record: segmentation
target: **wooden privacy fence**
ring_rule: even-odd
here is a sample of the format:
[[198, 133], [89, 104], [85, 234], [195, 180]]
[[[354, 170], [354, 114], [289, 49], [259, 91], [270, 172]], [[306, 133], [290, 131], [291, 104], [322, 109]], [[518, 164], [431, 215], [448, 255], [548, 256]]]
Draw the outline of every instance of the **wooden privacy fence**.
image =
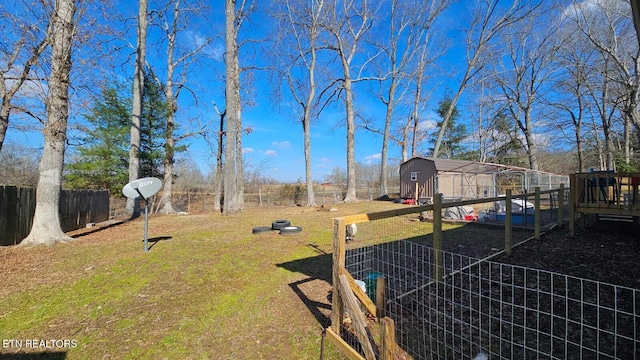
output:
[[[0, 186], [0, 245], [16, 245], [30, 233], [35, 211], [36, 197], [36, 189], [10, 186]], [[109, 216], [109, 193], [105, 191], [77, 190], [61, 190], [59, 209], [60, 213], [60, 224], [63, 231], [67, 232], [84, 227], [88, 224], [108, 220]]]
[[[504, 253], [510, 255], [512, 247], [512, 199], [534, 198], [534, 238], [539, 239], [541, 234], [541, 194], [557, 195], [558, 202], [557, 211], [557, 225], [562, 224], [565, 193], [565, 188], [563, 183], [559, 189], [542, 191], [536, 186], [535, 192], [513, 196], [509, 188], [505, 197], [488, 198], [442, 203], [442, 194], [435, 194], [432, 205], [416, 206], [380, 212], [342, 217], [333, 219], [334, 228], [332, 278], [332, 303], [331, 326], [326, 329], [327, 339], [350, 359], [394, 359], [397, 347], [395, 336], [396, 332], [394, 320], [385, 316], [385, 298], [386, 280], [382, 275], [376, 279], [375, 304], [371, 299], [360, 287], [346, 268], [346, 231], [347, 225], [361, 223], [428, 211], [433, 211], [433, 273], [435, 283], [443, 280], [442, 223], [442, 208], [480, 204], [497, 201], [505, 201], [506, 208]], [[344, 339], [342, 327], [345, 319], [345, 314], [349, 314], [353, 331], [360, 346], [359, 352]], [[379, 329], [370, 329], [359, 305], [374, 318]], [[374, 337], [372, 333], [379, 333]]]

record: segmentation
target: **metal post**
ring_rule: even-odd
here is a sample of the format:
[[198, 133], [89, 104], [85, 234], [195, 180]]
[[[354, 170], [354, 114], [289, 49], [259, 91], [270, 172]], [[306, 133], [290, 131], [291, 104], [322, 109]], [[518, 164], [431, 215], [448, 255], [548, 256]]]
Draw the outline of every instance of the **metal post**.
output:
[[[575, 228], [576, 214], [575, 210], [576, 202], [576, 196], [580, 196], [577, 193], [577, 178], [575, 174], [571, 174], [570, 177], [569, 203], [568, 209], [569, 213], [569, 235], [572, 239], [575, 235]], [[583, 188], [585, 192], [589, 189]]]
[[437, 282], [442, 281], [443, 270], [442, 255], [442, 205], [442, 193], [435, 193], [433, 200], [433, 222], [432, 247], [434, 252], [433, 279]]
[[[512, 247], [512, 189], [506, 189], [505, 202], [505, 253], [508, 257], [511, 253]], [[525, 212], [524, 212], [526, 217], [526, 210]]]
[[559, 190], [558, 203], [557, 215], [558, 213], [557, 225], [558, 227], [562, 227], [563, 221], [563, 211], [565, 194], [565, 190], [564, 183], [562, 183], [561, 182]]
[[540, 221], [541, 207], [540, 209], [541, 203], [541, 196], [540, 192], [541, 190], [539, 186], [535, 186], [534, 209], [534, 235], [536, 240], [539, 240], [541, 235], [541, 226]]
[[145, 198], [145, 216], [144, 235], [144, 251], [147, 252], [148, 252], [148, 202]]

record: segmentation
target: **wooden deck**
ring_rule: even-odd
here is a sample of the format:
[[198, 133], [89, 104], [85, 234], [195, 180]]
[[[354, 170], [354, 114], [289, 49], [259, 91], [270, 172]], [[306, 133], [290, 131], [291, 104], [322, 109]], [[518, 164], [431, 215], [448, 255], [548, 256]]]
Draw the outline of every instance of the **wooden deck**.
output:
[[639, 192], [640, 184], [640, 173], [590, 172], [592, 173], [578, 173], [571, 176], [571, 189], [574, 190], [574, 196], [575, 212], [606, 215], [640, 216], [640, 196]]

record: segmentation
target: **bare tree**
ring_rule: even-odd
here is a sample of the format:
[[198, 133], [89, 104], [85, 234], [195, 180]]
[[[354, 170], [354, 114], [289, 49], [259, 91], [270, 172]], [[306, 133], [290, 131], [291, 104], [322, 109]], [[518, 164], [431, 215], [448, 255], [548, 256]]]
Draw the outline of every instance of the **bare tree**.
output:
[[335, 0], [327, 5], [324, 26], [333, 39], [327, 46], [336, 53], [342, 72], [341, 80], [346, 113], [347, 178], [347, 188], [344, 202], [352, 202], [357, 200], [356, 193], [355, 140], [355, 112], [353, 83], [368, 79], [360, 75], [366, 66], [374, 57], [365, 58], [361, 63], [355, 77], [353, 75], [354, 60], [358, 54], [367, 34], [373, 25], [375, 9], [371, 7], [371, 1], [365, 0], [357, 2]]
[[[381, 88], [378, 97], [386, 107], [381, 156], [380, 173], [380, 195], [388, 194], [387, 173], [388, 144], [391, 139], [392, 121], [396, 109], [396, 105], [401, 102], [408, 88], [407, 79], [412, 79], [415, 85], [413, 94], [416, 101], [411, 117], [412, 121], [406, 124], [413, 123], [414, 139], [416, 138], [417, 124], [419, 120], [420, 104], [425, 104], [421, 92], [427, 65], [443, 52], [435, 51], [430, 48], [434, 22], [449, 5], [451, 1], [408, 1], [392, 0], [391, 6], [388, 36], [384, 44], [378, 44], [382, 52], [381, 58], [386, 65], [381, 76], [386, 80], [379, 82]], [[416, 73], [410, 73], [410, 67], [413, 62]], [[415, 142], [411, 155], [415, 157]]]
[[467, 31], [465, 69], [457, 90], [452, 99], [451, 105], [445, 114], [442, 123], [434, 148], [432, 157], [438, 157], [442, 141], [447, 125], [460, 98], [469, 83], [482, 69], [491, 44], [495, 38], [499, 35], [501, 30], [510, 25], [516, 23], [530, 14], [532, 10], [539, 6], [539, 1], [525, 0], [514, 0], [508, 7], [504, 8], [499, 0], [475, 0], [474, 8], [470, 10], [472, 17], [469, 29]]
[[313, 186], [311, 155], [311, 122], [321, 109], [318, 105], [320, 98], [316, 96], [318, 86], [316, 69], [321, 45], [320, 41], [323, 30], [320, 25], [321, 12], [324, 6], [324, 0], [301, 1], [297, 0], [283, 0], [276, 16], [280, 19], [277, 49], [281, 55], [280, 59], [285, 62], [281, 66], [277, 66], [276, 72], [286, 80], [289, 93], [302, 112], [298, 115], [303, 129], [305, 165], [305, 176], [307, 195], [307, 206], [316, 206], [315, 194]]
[[238, 33], [242, 24], [246, 17], [251, 11], [248, 0], [241, 0], [239, 6], [236, 0], [225, 0], [225, 65], [226, 79], [225, 92], [226, 108], [225, 112], [226, 124], [225, 136], [226, 134], [224, 177], [224, 201], [223, 214], [228, 215], [240, 212], [244, 208], [243, 190], [242, 139], [241, 105], [240, 92], [240, 75]]
[[30, 187], [36, 187], [38, 180], [38, 161], [40, 157], [40, 152], [36, 149], [18, 143], [6, 142], [0, 155], [0, 184], [7, 185]]
[[[585, 150], [584, 138], [584, 121], [588, 114], [590, 104], [587, 91], [588, 81], [592, 72], [597, 70], [593, 67], [593, 62], [596, 52], [576, 33], [576, 29], [565, 27], [565, 32], [560, 34], [564, 41], [564, 45], [558, 49], [558, 62], [561, 73], [556, 86], [561, 90], [554, 99], [550, 100], [551, 105], [559, 109], [561, 113], [557, 117], [554, 128], [561, 133], [569, 132], [564, 136], [575, 143], [578, 163], [577, 169], [581, 172], [586, 170], [584, 154]], [[568, 117], [568, 121], [563, 121], [562, 113]]]
[[[13, 35], [4, 38], [9, 43], [0, 45], [0, 53], [2, 57], [2, 67], [0, 67], [0, 96], [2, 97], [0, 107], [0, 150], [2, 150], [5, 137], [9, 124], [9, 119], [12, 108], [12, 101], [18, 92], [29, 79], [32, 68], [39, 60], [43, 52], [48, 46], [48, 39], [51, 29], [51, 23], [48, 19], [42, 20], [42, 24], [37, 25], [31, 24], [25, 24], [25, 19], [0, 9], [0, 15], [11, 28]], [[49, 10], [47, 4], [41, 4], [42, 8]], [[32, 6], [24, 6], [29, 10]]]
[[[177, 124], [175, 119], [178, 108], [177, 101], [182, 89], [185, 90], [188, 66], [198, 52], [210, 44], [209, 40], [200, 42], [195, 48], [178, 52], [178, 47], [176, 41], [179, 34], [187, 29], [188, 19], [188, 14], [199, 14], [201, 9], [199, 6], [182, 7], [182, 0], [172, 0], [167, 3], [167, 10], [158, 12], [157, 17], [167, 41], [166, 58], [167, 71], [166, 76], [166, 81], [163, 86], [163, 90], [166, 101], [167, 110], [166, 112], [165, 151], [163, 163], [164, 176], [163, 183], [163, 193], [160, 201], [161, 205], [160, 213], [170, 214], [175, 212], [172, 202], [172, 192], [174, 176], [173, 165], [174, 167], [176, 142], [191, 136], [203, 133], [198, 131], [177, 136], [175, 134]], [[178, 81], [174, 80], [176, 70], [181, 67], [182, 75]]]
[[[615, 149], [614, 138], [616, 123], [616, 112], [619, 111], [623, 116], [625, 130], [632, 122], [639, 131], [640, 119], [638, 112], [640, 85], [638, 74], [640, 67], [640, 51], [638, 47], [637, 40], [632, 32], [629, 3], [616, 1], [604, 0], [591, 4], [574, 3], [565, 13], [579, 31], [581, 40], [591, 45], [598, 55], [598, 59], [593, 62], [593, 70], [590, 74], [586, 89], [596, 111], [601, 124], [595, 128], [601, 131], [603, 139], [596, 137], [598, 142], [596, 148], [601, 150], [601, 168], [615, 170]], [[627, 150], [627, 158], [630, 151], [629, 146], [629, 139], [624, 146]], [[598, 146], [601, 140], [604, 146]]]
[[60, 225], [59, 212], [59, 196], [61, 190], [69, 106], [69, 82], [72, 63], [71, 59], [75, 22], [76, 5], [74, 0], [57, 0], [51, 21], [52, 25], [51, 34], [51, 72], [49, 78], [49, 92], [46, 99], [47, 119], [44, 129], [44, 149], [39, 165], [39, 172], [38, 189], [36, 195], [36, 208], [32, 228], [29, 234], [20, 244], [25, 245], [51, 244], [72, 239], [63, 233]]
[[[572, 14], [576, 24], [583, 34], [585, 38], [601, 55], [602, 61], [608, 65], [605, 69], [600, 67], [608, 81], [613, 81], [607, 89], [609, 98], [613, 105], [617, 107], [623, 116], [625, 133], [624, 150], [625, 163], [629, 164], [631, 155], [630, 140], [630, 128], [633, 123], [640, 140], [640, 112], [638, 108], [640, 104], [640, 49], [637, 38], [633, 32], [633, 24], [629, 2], [603, 0], [592, 5], [576, 4], [572, 7]], [[605, 150], [607, 154], [607, 169], [613, 169], [612, 144], [609, 133], [605, 133]], [[603, 124], [603, 131], [607, 132], [611, 130], [611, 124]]]
[[225, 120], [226, 111], [220, 111], [214, 103], [214, 108], [219, 118], [219, 129], [216, 135], [217, 144], [216, 157], [216, 167], [214, 185], [214, 189], [215, 193], [214, 198], [214, 211], [220, 212], [222, 209], [221, 205], [223, 185], [223, 161], [224, 139]]
[[[534, 131], [534, 123], [536, 118], [540, 121], [545, 120], [540, 111], [536, 112], [536, 107], [543, 107], [545, 103], [542, 99], [551, 88], [551, 81], [555, 73], [555, 54], [559, 48], [561, 43], [558, 39], [557, 28], [558, 23], [545, 17], [546, 13], [531, 13], [539, 16], [523, 18], [517, 25], [507, 27], [503, 38], [508, 52], [504, 57], [495, 74], [495, 80], [503, 95], [506, 107], [524, 137], [524, 141], [519, 137], [514, 137], [520, 140], [522, 148], [526, 150], [529, 161], [529, 167], [534, 170], [538, 170], [537, 147]], [[544, 28], [538, 28], [534, 26], [541, 19], [546, 19]]]
[[[136, 55], [132, 93], [132, 114], [130, 136], [129, 165], [129, 182], [133, 181], [139, 178], [140, 170], [140, 160], [139, 156], [140, 150], [142, 102], [145, 77], [144, 72], [146, 60], [146, 44], [148, 21], [147, 15], [148, 11], [148, 0], [139, 0], [139, 4], [137, 28], [137, 38]], [[128, 199], [125, 212], [133, 217], [139, 216], [139, 200]]]

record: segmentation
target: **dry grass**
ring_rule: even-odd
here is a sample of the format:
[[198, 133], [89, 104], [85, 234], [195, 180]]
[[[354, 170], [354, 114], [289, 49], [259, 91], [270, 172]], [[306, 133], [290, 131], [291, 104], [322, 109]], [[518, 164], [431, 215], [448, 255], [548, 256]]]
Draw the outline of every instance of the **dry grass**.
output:
[[[385, 202], [362, 202], [337, 205], [338, 211], [332, 212], [300, 207], [248, 209], [240, 215], [224, 216], [215, 213], [150, 217], [149, 238], [156, 239], [149, 253], [143, 253], [143, 220], [139, 219], [79, 235], [74, 242], [47, 247], [22, 248], [12, 247], [0, 248], [0, 333], [4, 346], [10, 340], [22, 340], [22, 347], [0, 346], [0, 354], [56, 352], [46, 357], [71, 359], [152, 358], [185, 359], [198, 358], [235, 359], [318, 359], [321, 347], [321, 330], [330, 311], [328, 297], [331, 261], [332, 217], [389, 209], [404, 206]], [[251, 231], [254, 226], [270, 226], [275, 219], [288, 219], [295, 225], [303, 227], [303, 234], [282, 237], [275, 232], [254, 235]], [[48, 340], [76, 340], [77, 347], [53, 348], [26, 348], [26, 339]], [[327, 343], [325, 347], [325, 359], [338, 359], [342, 356]]]

